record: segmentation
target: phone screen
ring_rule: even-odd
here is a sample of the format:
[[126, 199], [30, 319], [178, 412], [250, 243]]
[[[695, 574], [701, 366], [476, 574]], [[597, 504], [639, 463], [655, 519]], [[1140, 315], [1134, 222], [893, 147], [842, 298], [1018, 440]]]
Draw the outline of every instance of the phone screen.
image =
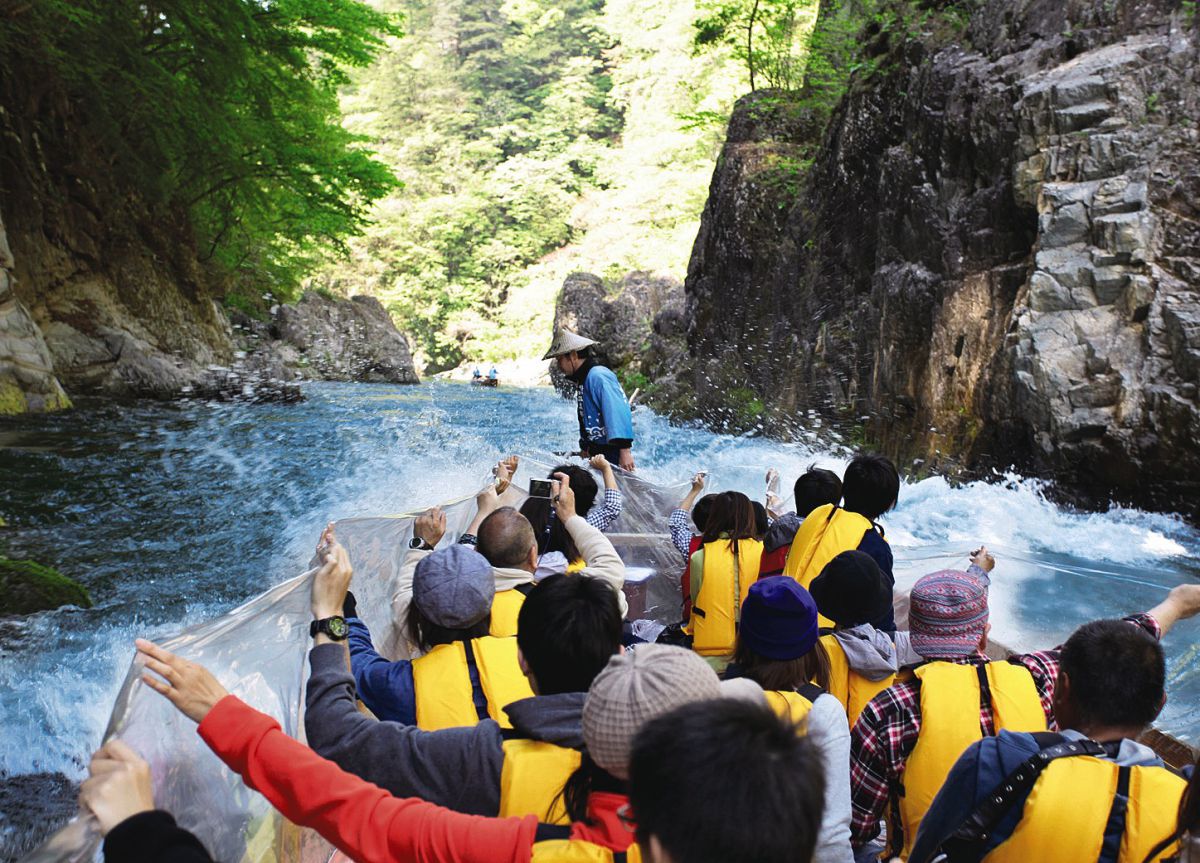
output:
[[529, 493], [531, 497], [549, 499], [552, 495], [552, 484], [550, 480], [545, 480], [531, 479], [530, 484]]

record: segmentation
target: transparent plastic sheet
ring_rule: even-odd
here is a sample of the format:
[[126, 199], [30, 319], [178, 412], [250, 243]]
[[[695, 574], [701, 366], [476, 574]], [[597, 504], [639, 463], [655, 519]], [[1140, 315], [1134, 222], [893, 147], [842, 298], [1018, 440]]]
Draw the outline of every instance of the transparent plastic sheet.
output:
[[[119, 736], [151, 763], [156, 806], [171, 812], [180, 825], [196, 833], [217, 860], [247, 863], [326, 863], [333, 848], [313, 831], [293, 826], [222, 764], [197, 735], [194, 724], [140, 680], [141, 667], [132, 664], [115, 702], [104, 740]], [[279, 720], [286, 734], [304, 741], [303, 710], [310, 622], [310, 569], [218, 618], [193, 626], [161, 643], [168, 649], [209, 668], [234, 695]], [[625, 509], [608, 534], [627, 565], [630, 618], [667, 624], [679, 621], [681, 560], [666, 529], [668, 514], [686, 491], [686, 485], [660, 487], [623, 473], [618, 480], [625, 497]], [[338, 539], [347, 549], [354, 571], [352, 586], [360, 615], [367, 623], [380, 652], [394, 659], [405, 655], [404, 639], [391, 614], [391, 601], [417, 512], [391, 516], [346, 519], [335, 522]], [[24, 863], [58, 863], [93, 860], [98, 855], [101, 839], [93, 818], [82, 813], [24, 858]], [[540, 477], [565, 460], [544, 453], [523, 459], [515, 484], [504, 494], [503, 503], [520, 506], [529, 477]], [[458, 539], [476, 512], [473, 497], [442, 503], [447, 519], [446, 544]]]
[[[147, 758], [153, 770], [156, 802], [201, 838], [221, 861], [327, 863], [332, 848], [313, 832], [292, 826], [223, 766], [196, 735], [194, 725], [138, 679], [140, 669], [131, 668], [117, 698], [105, 737], [119, 736]], [[169, 649], [209, 667], [235, 695], [278, 719], [288, 734], [303, 740], [303, 699], [307, 668], [310, 569], [217, 619], [193, 626], [162, 643]], [[1059, 555], [1024, 551], [991, 543], [999, 561], [991, 593], [992, 640], [997, 649], [1033, 650], [1057, 644], [1079, 623], [1101, 616], [1113, 617], [1148, 608], [1162, 599], [1170, 585], [1135, 566], [1099, 569]], [[626, 563], [630, 618], [666, 625], [679, 621], [682, 561], [667, 532], [667, 516], [687, 491], [687, 482], [664, 487], [618, 471], [625, 502], [623, 514], [607, 533]], [[351, 587], [381, 653], [395, 659], [404, 656], [404, 641], [391, 616], [391, 600], [417, 512], [390, 516], [338, 520], [337, 535], [348, 550], [355, 573]], [[905, 626], [908, 590], [920, 575], [942, 568], [965, 568], [971, 542], [896, 544], [897, 622]], [[28, 863], [92, 860], [101, 840], [92, 819], [79, 816], [24, 859]], [[1166, 647], [1187, 653], [1174, 664], [1168, 712], [1178, 710], [1164, 727], [1195, 727], [1196, 647], [1175, 647], [1175, 635]], [[523, 458], [515, 486], [505, 493], [504, 503], [519, 507], [530, 477], [545, 477], [553, 466], [570, 460], [539, 452]], [[474, 517], [472, 497], [442, 504], [447, 516], [447, 543], [454, 541]], [[711, 489], [729, 486], [714, 480]]]

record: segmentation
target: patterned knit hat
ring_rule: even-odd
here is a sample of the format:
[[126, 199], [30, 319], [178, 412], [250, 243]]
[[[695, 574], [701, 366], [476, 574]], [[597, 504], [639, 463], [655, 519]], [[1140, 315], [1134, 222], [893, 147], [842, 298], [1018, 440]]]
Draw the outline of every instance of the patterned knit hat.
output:
[[965, 572], [954, 570], [943, 570], [925, 576], [918, 580], [911, 591], [909, 617], [912, 647], [924, 658], [952, 658], [968, 656], [976, 653], [988, 620], [988, 589], [980, 580]]
[[595, 764], [619, 779], [627, 780], [633, 739], [645, 722], [684, 704], [723, 696], [722, 685], [716, 673], [706, 661], [692, 651], [673, 646], [649, 644], [639, 645], [635, 650], [614, 656], [593, 682], [588, 692], [582, 712], [582, 732], [589, 756]]

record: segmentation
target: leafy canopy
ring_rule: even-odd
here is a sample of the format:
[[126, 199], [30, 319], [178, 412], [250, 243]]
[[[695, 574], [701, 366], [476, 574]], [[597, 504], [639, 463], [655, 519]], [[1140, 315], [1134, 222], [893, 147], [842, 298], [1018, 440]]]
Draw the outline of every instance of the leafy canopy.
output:
[[368, 65], [390, 37], [401, 33], [399, 16], [384, 14], [354, 0], [230, 0], [202, 4], [191, 0], [42, 0], [0, 7], [0, 68], [8, 70], [31, 64], [58, 79], [85, 116], [86, 130], [112, 157], [112, 168], [151, 201], [188, 208], [203, 256], [286, 294], [316, 262], [366, 226], [372, 203], [396, 187], [396, 177], [342, 126], [337, 89], [347, 81], [347, 68]]

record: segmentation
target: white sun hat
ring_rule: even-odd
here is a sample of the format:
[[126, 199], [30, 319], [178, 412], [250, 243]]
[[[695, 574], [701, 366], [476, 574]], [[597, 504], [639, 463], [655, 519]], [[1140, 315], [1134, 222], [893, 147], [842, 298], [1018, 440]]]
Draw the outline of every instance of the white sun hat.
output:
[[549, 359], [575, 351], [581, 350], [596, 343], [595, 341], [578, 334], [565, 327], [559, 329], [548, 351], [544, 356], [543, 360]]

